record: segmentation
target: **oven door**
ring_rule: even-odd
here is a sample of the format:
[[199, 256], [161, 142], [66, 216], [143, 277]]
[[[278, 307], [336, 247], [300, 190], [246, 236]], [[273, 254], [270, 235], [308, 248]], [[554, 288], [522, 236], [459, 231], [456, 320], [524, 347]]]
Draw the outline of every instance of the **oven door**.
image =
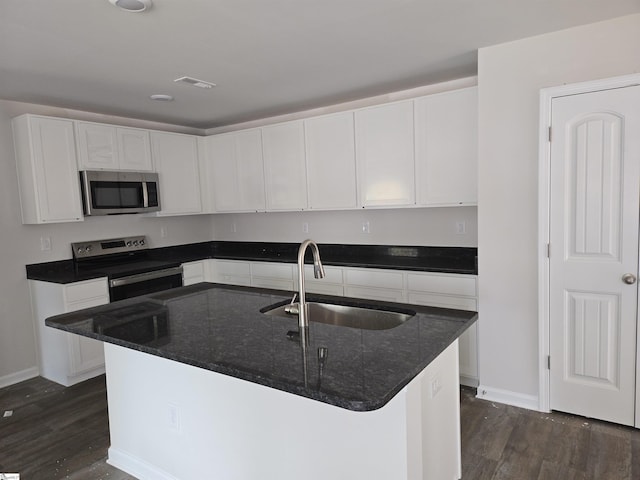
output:
[[172, 268], [153, 271], [109, 280], [109, 285], [110, 301], [115, 301], [179, 287], [183, 285], [183, 269], [181, 266]]

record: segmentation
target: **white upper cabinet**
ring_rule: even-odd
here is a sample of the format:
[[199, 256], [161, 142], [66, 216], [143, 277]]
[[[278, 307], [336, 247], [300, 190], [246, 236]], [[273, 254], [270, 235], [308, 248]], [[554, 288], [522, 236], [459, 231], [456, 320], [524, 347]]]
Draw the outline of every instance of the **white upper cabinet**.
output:
[[209, 207], [209, 211], [224, 212], [242, 212], [265, 211], [265, 191], [261, 129], [251, 129], [230, 133], [217, 135], [206, 138], [206, 170], [209, 198], [212, 203]]
[[424, 97], [415, 101], [416, 144], [416, 179], [417, 201], [418, 205], [442, 205], [477, 204], [477, 132], [478, 128], [477, 87], [463, 89]]
[[157, 215], [174, 215], [197, 214], [202, 212], [198, 146], [197, 136], [174, 133], [151, 131], [152, 152], [154, 161], [159, 178], [159, 189], [161, 210]]
[[355, 111], [357, 173], [358, 178], [359, 204], [364, 207], [385, 206], [406, 206], [415, 204], [414, 138], [413, 109], [413, 101], [404, 101]]
[[345, 112], [337, 114], [311, 118], [304, 121], [307, 170], [307, 177], [309, 208], [320, 210], [357, 208], [354, 120], [353, 112]]
[[263, 151], [265, 175], [266, 201], [267, 210], [299, 210], [307, 208], [307, 186], [305, 160], [305, 152], [303, 122], [302, 120], [278, 124], [262, 128]]
[[29, 224], [83, 221], [78, 170], [77, 166], [73, 122], [69, 120], [29, 115], [21, 115], [12, 121], [23, 223]]
[[76, 127], [78, 151], [78, 165], [81, 170], [95, 170], [99, 169], [118, 170], [151, 171], [152, 165], [149, 132], [141, 129], [120, 127], [88, 122], [76, 122]]

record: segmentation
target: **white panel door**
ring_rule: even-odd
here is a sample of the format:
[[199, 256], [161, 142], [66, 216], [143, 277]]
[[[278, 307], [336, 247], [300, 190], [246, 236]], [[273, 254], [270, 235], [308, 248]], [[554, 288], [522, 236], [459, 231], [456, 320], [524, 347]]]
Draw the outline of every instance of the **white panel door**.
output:
[[262, 131], [267, 210], [299, 210], [307, 208], [307, 192], [303, 122], [301, 120], [264, 127]]
[[93, 123], [77, 122], [76, 125], [78, 149], [78, 163], [80, 170], [103, 169], [109, 169], [113, 170], [118, 169], [119, 165], [118, 150], [116, 130], [114, 126]]
[[417, 203], [421, 205], [444, 205], [477, 204], [477, 132], [478, 128], [477, 87], [463, 89], [429, 96], [415, 100], [416, 170], [416, 183]]
[[261, 129], [251, 129], [242, 131], [208, 137], [206, 140], [209, 160], [211, 167], [208, 180], [212, 190], [214, 208], [216, 212], [244, 212], [265, 210], [265, 189]]
[[69, 120], [38, 117], [34, 117], [30, 120], [32, 133], [33, 163], [39, 217], [35, 223], [76, 221], [83, 220], [79, 180], [77, 169], [74, 140], [73, 123]]
[[317, 117], [305, 120], [305, 137], [309, 202], [309, 208], [318, 210], [325, 209], [337, 209], [356, 208], [357, 204], [356, 185], [356, 172], [354, 126], [354, 119], [352, 111]]
[[190, 135], [162, 132], [151, 132], [153, 160], [159, 177], [159, 191], [161, 207], [160, 215], [181, 215], [202, 213], [200, 182], [199, 161], [197, 137]]
[[557, 98], [552, 103], [550, 248], [550, 402], [553, 409], [628, 425], [634, 425], [635, 396], [637, 283], [624, 283], [625, 275], [637, 276], [638, 270], [639, 186], [640, 170], [640, 86]]
[[413, 101], [400, 102], [358, 110], [355, 115], [358, 188], [360, 205], [366, 207], [411, 205], [415, 203], [414, 123], [413, 118]]
[[152, 166], [150, 140], [149, 132], [145, 130], [128, 128], [116, 128], [118, 142], [119, 164], [118, 168], [122, 170], [145, 171], [152, 171]]

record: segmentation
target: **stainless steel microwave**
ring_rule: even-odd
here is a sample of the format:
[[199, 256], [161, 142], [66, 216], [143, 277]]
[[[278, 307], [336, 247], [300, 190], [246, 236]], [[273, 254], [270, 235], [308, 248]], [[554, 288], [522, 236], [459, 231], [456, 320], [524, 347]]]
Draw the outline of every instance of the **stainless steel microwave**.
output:
[[158, 174], [149, 172], [124, 172], [102, 171], [80, 171], [80, 178], [84, 212], [85, 216], [127, 214], [160, 211], [160, 199], [158, 187]]

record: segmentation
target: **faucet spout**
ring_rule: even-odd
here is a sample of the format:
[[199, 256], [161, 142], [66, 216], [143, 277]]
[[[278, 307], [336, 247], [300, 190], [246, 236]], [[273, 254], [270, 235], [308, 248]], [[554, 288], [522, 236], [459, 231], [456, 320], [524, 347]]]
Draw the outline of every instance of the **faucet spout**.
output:
[[299, 306], [298, 321], [300, 330], [306, 329], [308, 326], [308, 312], [305, 295], [304, 262], [305, 253], [307, 248], [311, 247], [313, 256], [314, 270], [314, 278], [324, 278], [325, 275], [324, 268], [321, 262], [317, 244], [312, 239], [306, 239], [299, 247], [297, 260], [298, 274], [298, 281], [299, 291], [298, 295], [299, 299]]

